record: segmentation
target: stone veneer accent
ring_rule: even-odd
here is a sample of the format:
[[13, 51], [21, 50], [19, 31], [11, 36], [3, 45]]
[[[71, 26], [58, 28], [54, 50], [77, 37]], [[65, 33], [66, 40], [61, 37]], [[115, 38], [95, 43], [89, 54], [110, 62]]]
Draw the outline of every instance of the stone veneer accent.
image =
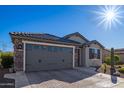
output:
[[23, 44], [21, 39], [14, 39], [14, 56], [15, 54], [14, 59], [14, 69], [17, 71], [22, 71], [23, 69]]
[[75, 49], [75, 66], [78, 67], [78, 49]]

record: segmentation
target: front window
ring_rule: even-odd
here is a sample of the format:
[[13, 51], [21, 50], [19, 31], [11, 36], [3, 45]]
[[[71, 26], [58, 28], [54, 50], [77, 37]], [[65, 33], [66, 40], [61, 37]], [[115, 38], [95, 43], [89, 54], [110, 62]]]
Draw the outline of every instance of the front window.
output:
[[100, 59], [100, 49], [92, 48], [90, 48], [89, 51], [89, 59]]

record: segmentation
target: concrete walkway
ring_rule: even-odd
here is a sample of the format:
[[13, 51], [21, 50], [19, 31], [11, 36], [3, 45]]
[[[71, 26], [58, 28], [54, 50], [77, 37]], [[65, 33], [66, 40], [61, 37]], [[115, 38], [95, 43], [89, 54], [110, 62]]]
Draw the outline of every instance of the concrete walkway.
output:
[[15, 80], [15, 84], [17, 88], [49, 88], [109, 88], [107, 87], [111, 88], [124, 87], [124, 79], [122, 78], [117, 77], [108, 75], [107, 74], [99, 73], [95, 72], [93, 68], [86, 68], [82, 67], [84, 68], [79, 68], [64, 70], [48, 71], [32, 72], [29, 73], [19, 72], [11, 74], [7, 74], [3, 77], [10, 78], [16, 79]]
[[25, 73], [23, 72], [15, 72], [17, 73], [5, 74], [4, 77], [7, 78], [15, 79], [15, 86], [16, 88], [23, 87], [29, 87], [30, 89], [30, 83], [29, 85], [28, 79]]
[[124, 88], [124, 83], [122, 82], [117, 85], [113, 86], [113, 88]]

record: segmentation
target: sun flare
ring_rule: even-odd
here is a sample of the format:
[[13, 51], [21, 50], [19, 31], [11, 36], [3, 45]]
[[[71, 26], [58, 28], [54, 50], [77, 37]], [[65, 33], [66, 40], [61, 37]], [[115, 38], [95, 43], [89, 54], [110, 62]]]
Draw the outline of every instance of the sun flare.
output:
[[108, 11], [105, 16], [108, 21], [110, 21], [114, 19], [116, 15], [115, 12], [109, 11]]
[[107, 29], [111, 29], [112, 27], [112, 25], [123, 24], [121, 22], [121, 18], [123, 18], [121, 8], [120, 6], [104, 6], [100, 7], [100, 10], [99, 11], [95, 11], [95, 13], [96, 13], [98, 17], [97, 18], [99, 22], [98, 21], [98, 25], [105, 25], [103, 26]]

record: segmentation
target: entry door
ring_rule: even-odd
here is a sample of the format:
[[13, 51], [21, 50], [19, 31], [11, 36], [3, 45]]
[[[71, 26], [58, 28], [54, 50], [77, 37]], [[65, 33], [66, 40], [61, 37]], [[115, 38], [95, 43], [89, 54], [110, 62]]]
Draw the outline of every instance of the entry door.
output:
[[76, 64], [75, 64], [78, 68], [81, 64], [81, 48], [80, 50], [79, 48], [75, 50], [76, 54]]
[[81, 58], [79, 57], [81, 57], [80, 53], [82, 53], [80, 51], [82, 50], [78, 49], [78, 54], [77, 52], [78, 58], [78, 68], [81, 64], [80, 65]]

